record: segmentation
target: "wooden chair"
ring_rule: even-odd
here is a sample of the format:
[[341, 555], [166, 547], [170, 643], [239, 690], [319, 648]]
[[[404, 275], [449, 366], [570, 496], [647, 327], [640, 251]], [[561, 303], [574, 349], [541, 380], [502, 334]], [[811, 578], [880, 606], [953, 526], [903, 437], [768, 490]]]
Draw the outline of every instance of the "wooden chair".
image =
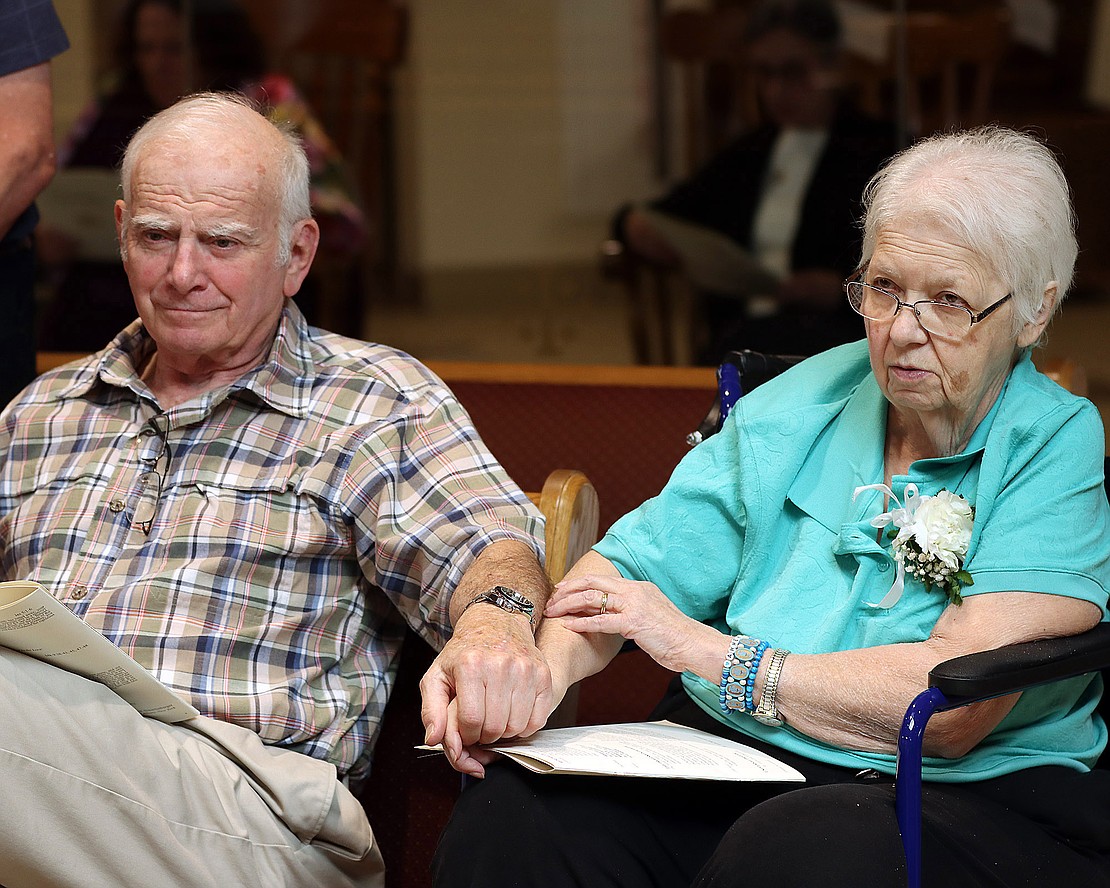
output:
[[[1011, 15], [1005, 6], [984, 6], [965, 12], [917, 11], [906, 14], [904, 36], [892, 16], [888, 30], [888, 45], [884, 60], [877, 62], [854, 53], [848, 57], [847, 78], [862, 108], [875, 115], [895, 118], [902, 110], [906, 132], [917, 136], [990, 122], [991, 98], [999, 66], [1009, 45]], [[904, 108], [898, 97], [900, 78], [905, 77]]]
[[[370, 776], [359, 792], [386, 863], [386, 888], [424, 888], [431, 885], [430, 860], [461, 788], [460, 778], [441, 756], [429, 757], [414, 750], [424, 739], [418, 683], [436, 654], [425, 642], [410, 631], [403, 646], [396, 682], [384, 715]], [[582, 472], [562, 469], [551, 471], [541, 491], [528, 494], [546, 516], [547, 573], [554, 582], [597, 540], [599, 511], [596, 491]], [[573, 720], [574, 697], [569, 695], [551, 723], [568, 723]]]
[[313, 270], [320, 283], [320, 326], [359, 337], [368, 293], [391, 286], [395, 270], [396, 244], [392, 78], [394, 69], [404, 61], [408, 27], [408, 9], [389, 0], [318, 0], [313, 26], [283, 55], [282, 66], [289, 72], [323, 126], [343, 154], [369, 222], [369, 237], [360, 263], [319, 254]]
[[[850, 39], [844, 55], [845, 90], [870, 114], [894, 120], [902, 116], [904, 132], [916, 135], [987, 122], [991, 116], [990, 102], [997, 71], [1009, 44], [1010, 14], [1005, 6], [973, 4], [963, 11], [930, 10], [907, 13], [903, 33], [892, 13], [877, 8], [865, 13], [868, 34], [873, 27], [887, 45], [880, 59], [854, 51]], [[759, 122], [759, 110], [742, 45], [748, 14], [746, 2], [703, 10], [684, 9], [664, 13], [659, 20], [659, 45], [666, 75], [675, 75], [680, 100], [681, 160], [666, 171], [671, 176], [689, 175], [744, 129]], [[682, 310], [685, 279], [628, 253], [615, 239], [602, 244], [602, 272], [621, 281], [630, 296], [633, 343], [640, 363], [673, 363], [677, 356], [672, 329], [675, 315]], [[845, 29], [857, 26], [845, 18]]]
[[672, 174], [689, 174], [709, 160], [743, 129], [754, 121], [757, 113], [754, 96], [744, 62], [743, 38], [748, 16], [744, 6], [728, 6], [709, 10], [682, 9], [664, 13], [659, 21], [659, 46], [667, 74], [676, 76], [681, 103], [683, 163], [668, 171]]
[[[743, 40], [748, 11], [743, 4], [712, 9], [679, 9], [662, 13], [657, 23], [661, 88], [666, 93], [673, 81], [679, 101], [675, 127], [682, 133], [676, 145], [667, 140], [671, 115], [668, 107], [658, 107], [662, 137], [666, 141], [661, 172], [674, 179], [694, 172], [724, 147], [737, 134], [756, 119], [756, 104], [744, 61]], [[620, 281], [628, 295], [633, 346], [637, 361], [642, 364], [669, 365], [684, 359], [675, 342], [673, 324], [686, 301], [680, 292], [686, 285], [680, 276], [659, 268], [625, 250], [622, 242], [612, 239], [601, 244], [601, 265], [604, 276]], [[679, 147], [679, 161], [671, 161], [672, 147]]]
[[[909, 130], [921, 136], [938, 129], [977, 125], [991, 119], [991, 100], [997, 73], [1010, 42], [1011, 15], [1005, 4], [993, 2], [938, 3], [933, 1], [906, 14], [904, 35], [893, 13], [877, 8], [854, 13], [867, 19], [865, 27], [849, 16], [844, 19], [845, 30], [863, 27], [862, 39], [876, 32], [887, 45], [879, 53], [864, 49], [851, 39], [846, 40], [845, 75], [847, 88], [872, 115], [894, 119], [899, 110], [900, 50], [904, 36], [906, 85], [905, 110]], [[673, 77], [678, 89], [682, 160], [666, 172], [671, 175], [686, 175], [701, 166], [741, 130], [758, 122], [759, 111], [745, 59], [743, 37], [748, 15], [746, 1], [707, 9], [681, 9], [662, 14], [658, 24], [658, 38], [666, 79]]]

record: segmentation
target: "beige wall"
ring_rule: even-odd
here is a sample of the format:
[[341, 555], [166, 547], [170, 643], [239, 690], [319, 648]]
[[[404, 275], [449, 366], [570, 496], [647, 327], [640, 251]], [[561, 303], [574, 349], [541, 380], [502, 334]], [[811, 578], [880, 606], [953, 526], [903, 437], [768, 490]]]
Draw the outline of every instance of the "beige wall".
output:
[[402, 173], [403, 243], [417, 267], [435, 268], [593, 260], [609, 214], [621, 200], [651, 189], [648, 134], [642, 118], [648, 95], [636, 51], [639, 36], [621, 23], [633, 23], [648, 3], [641, 0], [412, 0], [411, 52], [403, 78], [400, 163]]
[[95, 55], [93, 38], [92, 11], [90, 0], [54, 0], [54, 5], [70, 40], [71, 48], [52, 61], [52, 75], [54, 99], [55, 132], [59, 140], [65, 136], [81, 111], [93, 96], [94, 68]]

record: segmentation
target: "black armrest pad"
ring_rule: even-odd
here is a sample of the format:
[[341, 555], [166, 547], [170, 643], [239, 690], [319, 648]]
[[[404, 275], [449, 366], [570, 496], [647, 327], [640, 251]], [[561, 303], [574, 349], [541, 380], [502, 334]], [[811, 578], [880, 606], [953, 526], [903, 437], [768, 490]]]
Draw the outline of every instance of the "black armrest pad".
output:
[[741, 351], [729, 351], [721, 363], [730, 363], [737, 367], [742, 382], [742, 393], [746, 393], [805, 359], [805, 356], [795, 355], [769, 354], [745, 349]]
[[929, 673], [929, 683], [951, 699], [962, 698], [983, 699], [1015, 692], [1029, 687], [1110, 667], [1110, 623], [1101, 623], [1090, 631], [1070, 637], [1033, 641], [960, 657], [940, 663]]

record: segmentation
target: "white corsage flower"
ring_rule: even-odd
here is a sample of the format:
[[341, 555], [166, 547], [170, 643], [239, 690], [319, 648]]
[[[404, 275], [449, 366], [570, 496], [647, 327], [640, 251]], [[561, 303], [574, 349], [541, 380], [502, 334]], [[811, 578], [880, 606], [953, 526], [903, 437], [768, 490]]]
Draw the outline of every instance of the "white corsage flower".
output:
[[902, 505], [888, 485], [865, 485], [856, 489], [853, 498], [865, 490], [880, 490], [899, 506], [870, 520], [871, 525], [878, 528], [892, 526], [888, 534], [893, 540], [893, 556], [898, 566], [897, 575], [891, 589], [877, 607], [890, 607], [898, 601], [903, 591], [906, 572], [920, 580], [929, 592], [935, 584], [944, 591], [949, 601], [958, 606], [962, 601], [961, 587], [974, 584], [971, 575], [963, 569], [963, 561], [969, 547], [974, 517], [974, 507], [963, 497], [943, 489], [934, 496], [920, 496], [915, 484], [907, 484]]

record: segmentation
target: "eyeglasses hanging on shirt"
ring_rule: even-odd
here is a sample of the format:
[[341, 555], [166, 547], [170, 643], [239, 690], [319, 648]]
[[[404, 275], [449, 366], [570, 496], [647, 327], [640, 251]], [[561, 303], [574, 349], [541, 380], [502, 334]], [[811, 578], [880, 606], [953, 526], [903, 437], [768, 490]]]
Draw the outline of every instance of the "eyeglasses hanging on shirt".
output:
[[138, 526], [145, 534], [149, 534], [159, 505], [172, 456], [168, 440], [168, 428], [162, 428], [166, 421], [164, 414], [158, 414], [147, 422], [139, 433], [141, 451], [138, 459], [144, 470], [138, 480], [140, 484], [132, 512], [132, 524]]

